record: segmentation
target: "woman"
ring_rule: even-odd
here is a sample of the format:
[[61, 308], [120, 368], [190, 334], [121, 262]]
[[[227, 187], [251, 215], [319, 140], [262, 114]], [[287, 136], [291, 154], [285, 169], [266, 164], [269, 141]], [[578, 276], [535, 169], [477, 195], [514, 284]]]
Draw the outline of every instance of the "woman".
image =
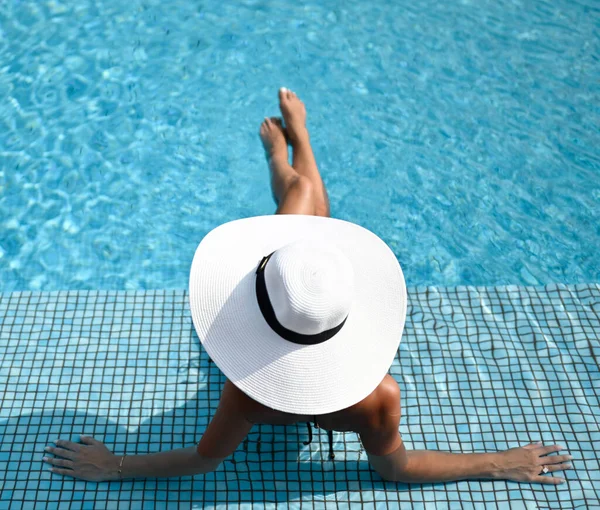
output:
[[[235, 451], [255, 423], [282, 424], [311, 421], [330, 432], [351, 431], [358, 433], [373, 468], [386, 480], [409, 482], [441, 482], [469, 479], [503, 479], [554, 484], [563, 482], [561, 478], [542, 475], [571, 468], [569, 455], [545, 456], [564, 448], [536, 443], [500, 452], [459, 454], [433, 451], [407, 451], [398, 430], [401, 413], [399, 385], [387, 372], [397, 352], [406, 316], [406, 290], [403, 274], [393, 253], [381, 239], [358, 225], [330, 218], [328, 197], [316, 164], [307, 129], [305, 105], [288, 89], [279, 90], [280, 108], [285, 125], [277, 118], [265, 119], [259, 130], [271, 171], [271, 185], [278, 206], [277, 215], [249, 218], [228, 223], [213, 230], [201, 242], [195, 254], [190, 277], [190, 306], [196, 331], [208, 354], [227, 377], [217, 410], [198, 445], [171, 451], [133, 456], [113, 455], [100, 441], [82, 436], [82, 444], [57, 440], [57, 447], [46, 449], [56, 457], [44, 459], [60, 474], [94, 481], [130, 478], [184, 476], [210, 472]], [[289, 165], [287, 141], [293, 147], [293, 164]]]

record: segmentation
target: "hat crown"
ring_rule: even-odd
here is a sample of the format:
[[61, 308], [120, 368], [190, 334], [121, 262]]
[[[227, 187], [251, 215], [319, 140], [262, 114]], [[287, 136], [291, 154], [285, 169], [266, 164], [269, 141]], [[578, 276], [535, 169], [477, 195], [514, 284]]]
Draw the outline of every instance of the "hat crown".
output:
[[354, 272], [351, 262], [337, 247], [329, 243], [302, 240], [288, 244], [276, 250], [265, 267], [265, 283], [274, 312], [280, 324], [291, 331], [306, 335], [314, 335], [336, 327], [347, 317], [354, 297]]

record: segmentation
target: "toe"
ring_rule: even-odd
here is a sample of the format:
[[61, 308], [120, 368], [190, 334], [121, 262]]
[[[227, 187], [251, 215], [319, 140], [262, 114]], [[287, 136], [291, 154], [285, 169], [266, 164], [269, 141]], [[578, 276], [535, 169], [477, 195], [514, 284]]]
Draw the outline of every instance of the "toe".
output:
[[287, 97], [287, 93], [288, 89], [284, 87], [281, 87], [279, 90], [279, 100], [282, 101], [286, 99]]

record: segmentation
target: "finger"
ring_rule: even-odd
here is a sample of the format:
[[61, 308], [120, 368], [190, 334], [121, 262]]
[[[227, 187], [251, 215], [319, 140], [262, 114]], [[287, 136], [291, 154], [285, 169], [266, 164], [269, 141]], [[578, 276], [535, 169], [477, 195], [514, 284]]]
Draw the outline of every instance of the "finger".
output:
[[71, 468], [73, 467], [73, 462], [70, 460], [65, 459], [57, 458], [44, 457], [43, 460], [48, 463], [57, 466]]
[[73, 451], [61, 448], [47, 447], [46, 446], [45, 451], [53, 454], [54, 455], [62, 457], [73, 460], [77, 454]]
[[537, 452], [541, 457], [541, 455], [545, 455], [555, 452], [566, 449], [559, 445], [552, 445], [550, 446], [540, 447]]
[[555, 455], [557, 456], [552, 456], [540, 457], [537, 462], [541, 465], [547, 465], [556, 464], [572, 460], [573, 457], [570, 455]]
[[74, 471], [70, 469], [56, 468], [51, 468], [50, 470], [51, 472], [63, 475], [72, 476], [73, 478], [74, 474]]
[[57, 440], [53, 442], [58, 446], [69, 449], [74, 451], [78, 451], [82, 448], [81, 447], [80, 445], [71, 441], [65, 440]]
[[89, 436], [85, 436], [81, 435], [80, 437], [81, 441], [83, 444], [92, 445], [102, 445], [103, 443]]
[[538, 446], [543, 443], [540, 441], [538, 442], [529, 444], [525, 446], [523, 446], [523, 448], [528, 449], [530, 449], [538, 447]]
[[548, 472], [553, 472], [562, 470], [573, 469], [572, 465], [569, 463], [565, 463], [563, 464], [558, 464], [546, 465]]
[[545, 484], [556, 484], [554, 485], [560, 484], [565, 482], [565, 479], [556, 477], [540, 476], [536, 476], [532, 481], [532, 482]]

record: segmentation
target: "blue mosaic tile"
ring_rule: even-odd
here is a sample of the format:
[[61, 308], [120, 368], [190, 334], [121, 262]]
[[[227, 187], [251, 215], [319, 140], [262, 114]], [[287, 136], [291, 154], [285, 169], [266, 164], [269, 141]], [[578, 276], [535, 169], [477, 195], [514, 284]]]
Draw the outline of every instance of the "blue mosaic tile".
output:
[[224, 378], [201, 347], [191, 323], [186, 290], [133, 292], [101, 291], [0, 293], [0, 508], [121, 508], [125, 500], [130, 508], [189, 508], [193, 504], [219, 508], [250, 508], [258, 502], [263, 508], [410, 508], [461, 509], [600, 508], [600, 467], [597, 457], [600, 450], [600, 372], [597, 359], [600, 352], [600, 320], [591, 305], [600, 301], [600, 285], [549, 285], [545, 287], [459, 287], [451, 289], [421, 287], [410, 289], [406, 331], [390, 373], [401, 385], [403, 414], [400, 429], [407, 448], [467, 452], [496, 451], [536, 441], [565, 444], [576, 469], [565, 472], [567, 483], [560, 486], [540, 486], [504, 481], [469, 480], [442, 484], [395, 484], [382, 481], [368, 466], [365, 453], [355, 433], [334, 433], [335, 462], [327, 460], [327, 437], [318, 437], [305, 447], [306, 426], [255, 426], [244, 444], [216, 472], [192, 477], [92, 483], [49, 473], [42, 461], [43, 448], [56, 438], [77, 440], [79, 434], [95, 436], [117, 453], [144, 453], [196, 445], [216, 408]]

